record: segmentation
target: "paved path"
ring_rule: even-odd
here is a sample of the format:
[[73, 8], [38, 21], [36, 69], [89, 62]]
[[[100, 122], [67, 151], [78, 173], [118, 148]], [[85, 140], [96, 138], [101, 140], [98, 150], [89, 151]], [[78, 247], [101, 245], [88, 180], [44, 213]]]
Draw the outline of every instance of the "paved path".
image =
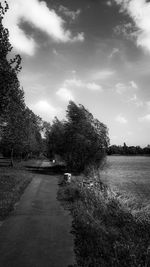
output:
[[[3, 224], [0, 228], [0, 267], [66, 267], [74, 262], [73, 243], [73, 237], [70, 233], [71, 225], [71, 218], [68, 212], [64, 210], [56, 198], [57, 197], [58, 183], [56, 175], [40, 174], [37, 173], [24, 193], [19, 204], [16, 209], [8, 219]], [[43, 162], [42, 167], [47, 166], [47, 162]]]

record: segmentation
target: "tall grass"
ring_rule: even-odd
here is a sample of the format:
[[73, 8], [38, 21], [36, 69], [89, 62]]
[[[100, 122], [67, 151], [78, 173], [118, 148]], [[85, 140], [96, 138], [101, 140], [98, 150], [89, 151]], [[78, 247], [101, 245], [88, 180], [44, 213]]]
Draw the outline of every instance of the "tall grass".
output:
[[[107, 266], [110, 267], [146, 267], [150, 266], [150, 214], [148, 206], [144, 209], [139, 206], [134, 204], [131, 200], [127, 199], [119, 194], [115, 194], [105, 185], [101, 182], [99, 174], [93, 169], [86, 177], [78, 179], [74, 179], [70, 185], [62, 186], [59, 191], [59, 197], [71, 211], [73, 217], [72, 232], [75, 237], [75, 249], [78, 266], [87, 267]], [[87, 184], [83, 184], [83, 179], [87, 181], [93, 179], [93, 184], [91, 187]]]

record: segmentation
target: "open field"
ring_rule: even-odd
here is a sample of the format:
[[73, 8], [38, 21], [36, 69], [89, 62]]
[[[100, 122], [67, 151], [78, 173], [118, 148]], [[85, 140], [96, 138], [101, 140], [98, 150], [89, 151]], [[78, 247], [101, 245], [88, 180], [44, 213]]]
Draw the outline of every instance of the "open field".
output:
[[119, 193], [128, 198], [133, 201], [135, 205], [140, 205], [145, 206], [149, 205], [150, 201], [150, 157], [140, 156], [108, 156], [107, 159], [105, 166], [102, 172], [101, 173], [101, 179], [112, 188], [112, 190]]
[[40, 164], [40, 161], [31, 160], [29, 161], [15, 162], [14, 167], [10, 167], [10, 160], [8, 159], [0, 158], [0, 220], [3, 220], [13, 209], [15, 205], [19, 200], [21, 195], [31, 180], [33, 175], [33, 174], [29, 173], [26, 168], [26, 165], [31, 165], [36, 162], [37, 165]]

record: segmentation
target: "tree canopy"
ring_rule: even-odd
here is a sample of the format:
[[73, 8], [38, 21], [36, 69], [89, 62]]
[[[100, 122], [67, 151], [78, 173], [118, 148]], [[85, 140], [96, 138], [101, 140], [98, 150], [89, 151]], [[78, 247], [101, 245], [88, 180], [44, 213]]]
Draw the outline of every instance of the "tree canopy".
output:
[[4, 28], [3, 23], [3, 19], [9, 7], [8, 6], [7, 2], [5, 2], [5, 6], [0, 5], [0, 140], [1, 138], [0, 146], [2, 151], [6, 156], [10, 155], [12, 151], [16, 155], [26, 155], [30, 153], [40, 153], [41, 149], [42, 141], [41, 137], [42, 121], [40, 117], [35, 115], [26, 105], [24, 99], [24, 92], [20, 85], [18, 74], [21, 69], [21, 59], [20, 55], [15, 55], [12, 59], [12, 47], [9, 40], [9, 33], [8, 29]]
[[105, 154], [106, 149], [109, 143], [108, 130], [106, 126], [102, 123], [93, 117], [93, 115], [82, 105], [76, 105], [74, 102], [70, 101], [66, 111], [67, 115], [67, 121], [59, 121], [56, 117], [53, 123], [49, 135], [49, 156], [51, 157], [56, 154], [61, 156], [65, 161], [69, 169], [77, 171], [83, 171], [88, 165], [93, 164], [97, 167], [99, 167], [102, 160]]

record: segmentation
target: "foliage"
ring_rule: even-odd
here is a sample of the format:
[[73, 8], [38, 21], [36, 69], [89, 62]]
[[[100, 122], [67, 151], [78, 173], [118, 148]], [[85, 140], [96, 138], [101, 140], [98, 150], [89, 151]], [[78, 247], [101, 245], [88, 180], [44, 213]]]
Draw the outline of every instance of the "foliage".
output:
[[12, 148], [15, 156], [22, 155], [23, 157], [29, 154], [39, 154], [41, 150], [42, 142], [40, 131], [40, 126], [42, 122], [40, 117], [36, 116], [30, 109], [26, 107], [26, 108], [17, 114], [17, 112], [12, 114], [8, 119], [7, 121], [7, 125], [4, 127], [1, 144], [2, 150], [5, 155], [8, 156], [10, 155]]
[[9, 9], [7, 2], [5, 2], [5, 8], [0, 3], [0, 101], [0, 126], [1, 142], [0, 146], [2, 151], [6, 156], [10, 156], [10, 154], [18, 156], [19, 155], [26, 155], [30, 153], [34, 153], [35, 154], [40, 153], [42, 143], [41, 134], [41, 130], [42, 120], [37, 116], [28, 108], [26, 106], [24, 100], [24, 92], [20, 85], [18, 78], [18, 74], [21, 69], [21, 59], [20, 55], [16, 55], [13, 59], [11, 56], [12, 47], [9, 41], [9, 34], [8, 30], [4, 28], [2, 23], [5, 13]]
[[108, 133], [107, 127], [96, 119], [93, 116], [83, 105], [76, 105], [74, 102], [70, 101], [67, 110], [67, 121], [59, 121], [56, 117], [51, 127], [51, 130], [49, 134], [49, 156], [53, 156], [56, 154], [60, 155], [65, 161], [69, 169], [72, 170], [82, 172], [89, 164], [93, 164], [99, 168], [100, 163], [105, 155], [105, 151], [107, 147], [109, 142]]
[[118, 154], [121, 155], [144, 155], [148, 154], [149, 156], [150, 152], [150, 148], [149, 144], [147, 147], [142, 148], [139, 146], [127, 146], [124, 142], [124, 145], [122, 146], [112, 145], [108, 147], [107, 152], [108, 155]]
[[24, 105], [24, 95], [22, 89], [20, 89], [20, 85], [17, 76], [18, 73], [21, 69], [21, 59], [20, 55], [16, 55], [14, 58], [8, 59], [10, 57], [10, 53], [12, 49], [12, 47], [9, 41], [9, 34], [8, 29], [4, 28], [2, 22], [5, 13], [8, 9], [8, 5], [6, 1], [5, 3], [5, 7], [2, 7], [1, 3], [0, 5], [0, 100], [1, 98], [0, 105], [0, 116], [7, 115], [11, 112], [11, 109], [14, 104], [15, 103], [19, 104]]
[[[87, 267], [95, 266], [121, 267], [132, 267], [143, 266], [148, 267], [150, 263], [149, 241], [150, 239], [150, 214], [147, 213], [147, 216], [143, 216], [143, 212], [142, 210], [136, 213], [134, 209], [130, 210], [116, 197], [111, 192], [109, 188], [103, 186], [103, 191], [96, 187], [89, 188], [80, 184], [78, 179], [76, 179], [69, 185], [60, 187], [58, 198], [62, 201], [66, 208], [69, 208], [73, 217], [72, 228], [72, 232], [75, 237], [75, 250], [77, 262], [74, 266]], [[78, 195], [74, 193], [78, 191]]]

